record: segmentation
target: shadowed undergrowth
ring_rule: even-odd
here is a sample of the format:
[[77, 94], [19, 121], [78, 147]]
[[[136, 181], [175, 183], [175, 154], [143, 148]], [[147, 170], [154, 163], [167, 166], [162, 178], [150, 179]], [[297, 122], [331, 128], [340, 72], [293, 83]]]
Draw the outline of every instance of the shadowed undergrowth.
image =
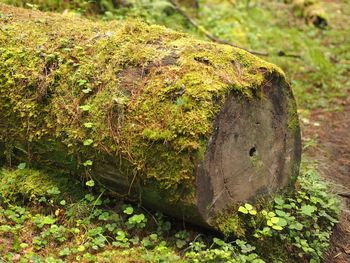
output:
[[[67, 175], [61, 174], [60, 180], [45, 173], [24, 168], [2, 170], [0, 174], [0, 242], [1, 259], [6, 262], [18, 261], [23, 262], [61, 262], [65, 261], [102, 262], [273, 262], [294, 262], [304, 260], [312, 262], [320, 262], [323, 253], [327, 248], [331, 233], [339, 213], [339, 203], [325, 183], [320, 180], [314, 165], [310, 163], [303, 163], [302, 172], [296, 184], [297, 191], [274, 196], [269, 203], [252, 205], [248, 203], [242, 204], [230, 213], [224, 222], [226, 229], [231, 229], [225, 237], [197, 231], [154, 211], [149, 211], [142, 207], [122, 202], [116, 202], [105, 194], [105, 190], [95, 185], [94, 180], [87, 181], [85, 187], [72, 181]], [[226, 224], [237, 224], [233, 227]]]

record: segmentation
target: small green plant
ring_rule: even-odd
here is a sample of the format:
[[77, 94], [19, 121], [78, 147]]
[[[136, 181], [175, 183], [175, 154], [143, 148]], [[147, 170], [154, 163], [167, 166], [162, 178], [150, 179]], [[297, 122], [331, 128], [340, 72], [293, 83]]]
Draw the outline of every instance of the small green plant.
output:
[[129, 247], [130, 243], [129, 244], [129, 239], [127, 238], [127, 234], [126, 232], [122, 230], [118, 230], [116, 234], [115, 240], [112, 244], [117, 247], [125, 248]]
[[94, 180], [90, 180], [86, 182], [86, 184], [88, 187], [92, 187], [96, 185], [95, 184]]
[[18, 169], [22, 170], [26, 168], [26, 163], [21, 163], [17, 166], [18, 168]]
[[185, 246], [186, 246], [189, 240], [189, 233], [186, 231], [181, 231], [175, 234], [176, 242], [176, 247], [180, 249], [181, 249]]
[[129, 217], [127, 222], [127, 226], [129, 229], [134, 228], [144, 228], [146, 224], [147, 220], [147, 219], [144, 214], [135, 214], [130, 217]]
[[93, 140], [92, 139], [88, 139], [83, 142], [84, 146], [88, 146], [92, 144], [93, 142]]
[[86, 160], [83, 164], [83, 166], [87, 167], [88, 166], [92, 166], [93, 164], [94, 163], [90, 160]]
[[83, 105], [79, 107], [82, 111], [86, 112], [90, 110], [91, 106], [89, 105]]
[[127, 206], [124, 210], [123, 212], [128, 215], [132, 215], [134, 211], [133, 207], [131, 206]]
[[92, 128], [93, 127], [93, 123], [91, 122], [87, 122], [83, 124], [85, 128]]
[[253, 206], [248, 203], [247, 202], [244, 206], [240, 206], [238, 210], [240, 212], [244, 214], [256, 215], [257, 213], [257, 212], [254, 208]]

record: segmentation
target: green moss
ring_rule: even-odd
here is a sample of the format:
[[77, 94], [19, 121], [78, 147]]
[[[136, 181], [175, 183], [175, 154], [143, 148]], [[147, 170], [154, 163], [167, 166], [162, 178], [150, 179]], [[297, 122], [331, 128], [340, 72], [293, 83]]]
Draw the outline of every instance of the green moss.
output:
[[31, 169], [15, 170], [2, 169], [0, 172], [0, 195], [3, 200], [12, 202], [19, 201], [24, 201], [28, 200], [33, 201], [37, 201], [41, 197], [50, 196], [50, 190], [55, 189], [59, 189], [61, 193], [58, 195], [62, 197], [66, 197], [70, 199], [77, 199], [81, 197], [81, 189], [76, 181], [66, 176], [54, 174], [46, 174], [46, 173]]
[[288, 99], [288, 104], [287, 108], [288, 112], [288, 128], [293, 131], [299, 131], [300, 129], [299, 117], [298, 117], [296, 104], [295, 101], [289, 98]]
[[155, 141], [169, 141], [172, 139], [172, 135], [170, 131], [167, 130], [163, 131], [157, 129], [151, 130], [153, 129], [146, 128], [143, 132], [144, 137], [150, 140]]
[[[259, 213], [253, 216], [255, 220], [248, 220], [247, 222], [247, 217], [242, 216], [238, 210], [239, 210], [240, 205], [245, 205], [237, 203], [235, 204], [231, 204], [217, 214], [210, 224], [220, 231], [227, 238], [233, 238], [231, 237], [240, 238], [250, 238], [253, 234], [253, 229], [251, 228], [251, 224], [258, 226], [264, 221], [264, 217]], [[265, 209], [269, 210], [273, 201], [273, 196], [268, 196], [263, 198], [261, 197], [254, 201], [254, 207], [258, 210]]]
[[227, 237], [234, 236], [238, 238], [240, 238], [244, 237], [246, 233], [245, 232], [244, 224], [242, 224], [242, 221], [237, 214], [237, 212], [230, 213], [226, 213], [224, 212], [217, 217], [215, 223], [217, 227], [217, 229]]
[[[207, 143], [212, 133], [212, 124], [230, 91], [236, 91], [250, 98], [264, 85], [268, 75], [276, 74], [285, 79], [280, 69], [242, 50], [227, 46], [204, 42], [159, 26], [150, 26], [137, 21], [115, 22], [95, 22], [51, 14], [44, 14], [0, 5], [0, 11], [5, 14], [1, 22], [5, 25], [0, 33], [0, 119], [10, 124], [0, 131], [0, 142], [12, 138], [22, 142], [27, 140], [41, 144], [50, 139], [64, 144], [68, 152], [73, 154], [85, 175], [91, 173], [90, 168], [86, 169], [81, 165], [88, 159], [96, 162], [101, 156], [108, 155], [127, 162], [133, 166], [126, 175], [132, 179], [137, 175], [137, 179], [146, 184], [149, 179], [158, 181], [161, 188], [168, 189], [188, 188], [186, 192], [193, 196], [194, 169], [203, 158]], [[39, 151], [26, 144], [29, 158], [37, 155]], [[94, 142], [89, 146], [84, 146], [83, 142], [88, 139]], [[10, 12], [15, 15], [6, 17]], [[92, 124], [86, 128], [85, 123]]]

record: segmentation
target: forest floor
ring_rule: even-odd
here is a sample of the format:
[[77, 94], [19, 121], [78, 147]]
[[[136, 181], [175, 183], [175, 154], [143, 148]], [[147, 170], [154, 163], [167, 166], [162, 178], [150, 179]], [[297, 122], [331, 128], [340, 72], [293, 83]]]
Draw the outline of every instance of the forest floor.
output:
[[334, 183], [334, 191], [338, 193], [342, 197], [343, 205], [340, 221], [336, 226], [333, 233], [331, 241], [331, 245], [325, 258], [324, 262], [329, 263], [339, 263], [350, 262], [350, 131], [350, 95], [346, 100], [341, 103], [345, 105], [343, 110], [339, 112], [330, 112], [318, 109], [311, 113], [308, 125], [304, 125], [303, 134], [305, 139], [310, 138], [316, 138], [317, 144], [306, 151], [305, 153], [318, 163], [318, 167], [321, 174], [324, 178]]

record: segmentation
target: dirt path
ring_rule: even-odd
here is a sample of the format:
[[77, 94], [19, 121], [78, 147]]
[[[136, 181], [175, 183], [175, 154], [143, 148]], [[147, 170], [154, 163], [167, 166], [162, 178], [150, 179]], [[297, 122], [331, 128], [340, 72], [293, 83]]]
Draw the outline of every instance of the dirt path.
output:
[[342, 197], [343, 203], [341, 218], [333, 233], [330, 248], [324, 261], [326, 263], [350, 263], [350, 101], [349, 96], [346, 101], [344, 110], [340, 112], [328, 112], [321, 110], [314, 111], [311, 115], [309, 124], [304, 126], [303, 132], [304, 138], [317, 138], [317, 147], [311, 147], [305, 153], [320, 164], [318, 166], [322, 175], [328, 180], [334, 183], [334, 192], [341, 193], [345, 196]]

